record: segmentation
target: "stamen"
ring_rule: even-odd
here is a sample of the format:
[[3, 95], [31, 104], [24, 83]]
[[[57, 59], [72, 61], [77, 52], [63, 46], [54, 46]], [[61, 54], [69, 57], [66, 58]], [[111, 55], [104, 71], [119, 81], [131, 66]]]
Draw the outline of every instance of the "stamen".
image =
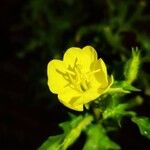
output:
[[70, 80], [71, 83], [74, 83], [74, 79], [72, 75], [70, 74], [68, 74], [68, 76]]
[[64, 79], [68, 81], [68, 84], [65, 86], [69, 86], [68, 85], [72, 88], [77, 90], [81, 92], [86, 92], [84, 91], [88, 90], [89, 86], [89, 74], [93, 74], [100, 71], [100, 69], [94, 70], [93, 72], [89, 73], [83, 73], [81, 69], [81, 65], [80, 67], [77, 63], [77, 59], [76, 59], [73, 67], [72, 68], [69, 64], [68, 68], [65, 73], [60, 72], [58, 71], [59, 73], [63, 75]]
[[95, 70], [89, 73], [89, 75], [94, 74], [102, 70], [100, 69], [96, 69], [98, 70]]
[[67, 69], [66, 72], [72, 75], [75, 75], [75, 72], [72, 71]]

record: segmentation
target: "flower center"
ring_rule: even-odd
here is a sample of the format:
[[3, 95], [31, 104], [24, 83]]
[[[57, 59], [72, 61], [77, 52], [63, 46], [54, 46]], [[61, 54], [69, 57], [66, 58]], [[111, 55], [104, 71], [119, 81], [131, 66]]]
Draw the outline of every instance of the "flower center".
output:
[[87, 91], [90, 87], [91, 86], [90, 83], [90, 77], [94, 74], [100, 71], [102, 69], [92, 70], [88, 72], [83, 71], [82, 65], [78, 64], [77, 63], [77, 58], [74, 63], [73, 68], [70, 64], [68, 67], [65, 73], [58, 70], [56, 71], [59, 73], [63, 76], [63, 78], [69, 83], [65, 86], [69, 86], [75, 90], [82, 92], [83, 92]]
[[69, 66], [66, 72], [67, 77], [66, 75], [68, 81], [69, 81], [71, 87], [75, 89], [81, 91], [79, 92], [84, 92], [89, 89], [89, 82], [87, 74], [82, 72], [82, 70], [81, 66], [75, 63], [74, 67]]

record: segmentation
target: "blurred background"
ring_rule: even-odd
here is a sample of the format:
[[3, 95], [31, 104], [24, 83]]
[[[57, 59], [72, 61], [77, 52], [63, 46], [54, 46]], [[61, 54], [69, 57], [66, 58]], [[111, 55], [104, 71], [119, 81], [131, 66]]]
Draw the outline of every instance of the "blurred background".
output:
[[[58, 102], [57, 96], [52, 94], [49, 90], [47, 84], [47, 65], [50, 60], [54, 58], [61, 59], [66, 49], [73, 46], [82, 47], [86, 45], [92, 45], [98, 52], [100, 57], [102, 57], [108, 66], [108, 72], [114, 74], [115, 79], [120, 80], [124, 79], [123, 74], [123, 67], [125, 63], [131, 55], [131, 48], [137, 46], [141, 51], [141, 59], [142, 63], [138, 78], [133, 84], [143, 92], [135, 93], [143, 99], [143, 104], [134, 109], [138, 114], [150, 117], [150, 73], [149, 69], [150, 63], [150, 2], [147, 0], [75, 0], [14, 0], [1, 0], [0, 13], [1, 52], [0, 69], [0, 149], [3, 150], [13, 149], [18, 150], [35, 150], [51, 135], [55, 135], [61, 133], [58, 124], [68, 119], [68, 111], [78, 114], [66, 108]], [[112, 135], [112, 139], [120, 144], [123, 150], [148, 150], [150, 146], [150, 141], [140, 135], [137, 126], [132, 123], [126, 117], [122, 123], [122, 127], [116, 134]], [[81, 150], [84, 140], [84, 134], [80, 139], [70, 150], [77, 149]]]

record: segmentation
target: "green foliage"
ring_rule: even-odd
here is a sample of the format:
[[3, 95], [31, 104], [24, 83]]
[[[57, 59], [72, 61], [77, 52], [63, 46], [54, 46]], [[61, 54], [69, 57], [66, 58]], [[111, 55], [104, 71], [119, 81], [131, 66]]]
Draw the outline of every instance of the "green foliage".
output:
[[83, 150], [111, 150], [109, 149], [114, 150], [119, 150], [120, 148], [121, 147], [110, 139], [109, 138], [106, 133], [105, 128], [100, 125], [101, 124], [96, 125], [92, 124], [94, 125], [90, 125], [87, 129], [87, 140], [83, 148]]
[[137, 117], [133, 117], [132, 120], [135, 124], [136, 123], [139, 128], [141, 135], [142, 135], [150, 139], [150, 118], [146, 117], [141, 117], [135, 116]]
[[52, 136], [49, 137], [48, 140], [46, 140], [38, 150], [60, 150], [61, 144], [60, 146], [62, 139], [63, 141], [64, 136], [63, 133], [62, 135]]
[[[109, 67], [108, 71], [112, 71], [115, 79], [114, 83], [107, 93], [102, 96], [97, 100], [90, 104], [86, 105], [87, 110], [93, 117], [93, 119], [86, 120], [86, 115], [75, 116], [70, 119], [72, 120], [60, 124], [60, 126], [63, 130], [63, 134], [56, 136], [50, 136], [48, 140], [41, 146], [39, 150], [65, 150], [77, 140], [83, 130], [87, 137], [83, 150], [88, 150], [93, 149], [97, 150], [114, 149], [120, 149], [118, 145], [111, 141], [107, 134], [110, 128], [121, 127], [121, 120], [125, 117], [131, 118], [133, 122], [137, 124], [140, 130], [140, 133], [150, 139], [150, 122], [148, 118], [144, 117], [139, 117], [132, 108], [140, 105], [150, 97], [150, 77], [146, 67], [150, 65], [150, 42], [149, 20], [150, 22], [149, 4], [149, 0], [124, 0], [120, 1], [116, 0], [108, 0], [104, 1], [96, 0], [92, 0], [87, 2], [83, 0], [79, 1], [71, 0], [52, 0], [48, 1], [38, 0], [30, 0], [24, 9], [21, 27], [27, 29], [30, 34], [27, 37], [27, 42], [23, 43], [23, 48], [16, 55], [21, 59], [28, 59], [28, 56], [37, 56], [37, 58], [32, 60], [30, 68], [31, 71], [28, 77], [36, 88], [41, 86], [43, 87], [47, 87], [45, 82], [40, 86], [37, 81], [46, 81], [46, 66], [50, 58], [61, 57], [64, 49], [73, 46], [83, 47], [88, 44], [92, 45], [95, 49], [99, 50], [102, 57], [106, 58], [106, 62]], [[42, 102], [45, 97], [49, 100], [49, 95], [40, 89], [36, 92], [41, 94], [43, 96], [37, 96]], [[135, 94], [129, 96], [129, 94], [135, 92]], [[45, 72], [42, 75], [41, 72]]]
[[75, 142], [80, 135], [82, 130], [83, 130], [87, 127], [86, 126], [90, 124], [93, 119], [93, 117], [89, 115], [84, 115], [86, 116], [80, 116], [76, 117], [74, 116], [71, 121], [68, 121], [60, 124], [60, 127], [63, 129], [64, 133], [60, 135], [54, 136], [50, 136], [48, 140], [45, 142], [44, 143], [39, 149], [40, 150], [65, 150], [71, 145]]
[[132, 49], [132, 56], [128, 61], [125, 66], [124, 73], [126, 80], [128, 83], [132, 83], [137, 77], [140, 63], [140, 53], [137, 47], [136, 49], [132, 48]]
[[136, 88], [126, 81], [115, 81], [113, 85], [109, 90], [108, 92], [111, 93], [129, 93], [135, 91], [133, 92], [137, 91], [141, 91], [140, 90]]
[[106, 118], [114, 118], [118, 120], [119, 120], [124, 116], [126, 115], [131, 116], [135, 116], [135, 112], [131, 111], [126, 111], [126, 108], [127, 110], [130, 106], [130, 103], [126, 103], [124, 104], [118, 104], [116, 107], [112, 108], [108, 108], [104, 111], [103, 116], [104, 120]]
[[[96, 111], [94, 111], [97, 122], [94, 124], [90, 123], [92, 122], [94, 118], [90, 115], [86, 114], [85, 116], [81, 115], [79, 116], [71, 115], [71, 121], [68, 121], [60, 124], [59, 126], [63, 129], [64, 133], [60, 135], [54, 136], [50, 136], [48, 140], [38, 149], [41, 150], [47, 150], [51, 149], [62, 150], [68, 150], [66, 149], [75, 142], [79, 137], [82, 131], [86, 132], [87, 138], [87, 139], [83, 148], [83, 150], [91, 150], [89, 149], [98, 150], [108, 150], [110, 149], [115, 150], [119, 150], [120, 146], [114, 142], [108, 137], [107, 132], [114, 130], [116, 130], [116, 127], [115, 121], [118, 125], [117, 126], [121, 126], [120, 123], [124, 116], [127, 116], [133, 119], [131, 120], [136, 123], [139, 127], [141, 134], [144, 135], [149, 138], [150, 134], [149, 128], [150, 122], [148, 118], [142, 118], [137, 117], [136, 112], [129, 110], [133, 107], [141, 103], [139, 99], [134, 101], [128, 101], [123, 103], [121, 102], [122, 92], [123, 94], [127, 94], [133, 91], [140, 91], [135, 88], [129, 83], [125, 81], [116, 81], [110, 92], [106, 93], [107, 96], [105, 96], [101, 99], [98, 100], [93, 103], [98, 103], [98, 107], [94, 107], [94, 110], [99, 110], [99, 113], [96, 113]], [[111, 124], [109, 119], [115, 120], [113, 124]], [[102, 114], [102, 117], [99, 117], [100, 113]], [[124, 92], [127, 91], [129, 92]]]

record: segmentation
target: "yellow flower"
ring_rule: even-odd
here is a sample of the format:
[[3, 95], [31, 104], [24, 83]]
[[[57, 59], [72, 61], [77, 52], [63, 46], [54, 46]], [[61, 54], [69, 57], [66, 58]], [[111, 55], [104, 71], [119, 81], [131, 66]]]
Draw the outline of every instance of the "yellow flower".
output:
[[107, 91], [112, 84], [113, 82], [113, 75], [109, 78], [107, 74], [107, 70], [106, 66], [104, 62], [101, 58], [99, 60], [97, 54], [97, 53], [93, 47], [89, 46], [86, 46], [82, 49], [75, 47], [69, 48], [65, 53], [63, 59], [63, 61], [55, 59], [50, 61], [48, 64], [47, 72], [48, 76], [48, 85], [50, 89], [50, 91], [56, 94], [58, 94], [58, 98], [65, 106], [78, 111], [83, 111], [83, 105], [88, 103], [94, 100]]

